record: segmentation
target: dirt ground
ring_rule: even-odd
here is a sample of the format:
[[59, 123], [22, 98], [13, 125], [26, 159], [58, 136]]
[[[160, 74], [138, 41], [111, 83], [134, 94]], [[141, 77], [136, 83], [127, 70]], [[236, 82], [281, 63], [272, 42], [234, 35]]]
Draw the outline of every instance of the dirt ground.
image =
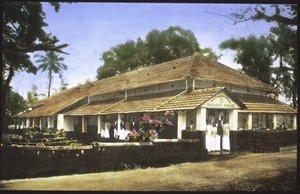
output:
[[210, 160], [201, 162], [176, 164], [167, 167], [157, 168], [136, 169], [116, 172], [108, 172], [66, 176], [60, 176], [45, 178], [22, 179], [10, 180], [1, 180], [1, 190], [27, 190], [76, 191], [80, 190], [91, 191], [295, 191], [297, 189], [296, 179], [297, 157], [297, 147], [290, 147], [281, 149], [280, 153], [233, 153], [226, 155], [219, 155], [213, 156]]

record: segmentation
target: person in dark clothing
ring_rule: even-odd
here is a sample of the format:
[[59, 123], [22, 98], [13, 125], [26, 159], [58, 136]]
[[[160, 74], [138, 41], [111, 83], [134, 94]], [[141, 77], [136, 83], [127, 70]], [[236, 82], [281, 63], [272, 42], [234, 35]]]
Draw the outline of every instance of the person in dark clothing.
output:
[[224, 118], [222, 115], [219, 121], [218, 120], [217, 133], [220, 137], [220, 150], [222, 154], [223, 148], [223, 124]]

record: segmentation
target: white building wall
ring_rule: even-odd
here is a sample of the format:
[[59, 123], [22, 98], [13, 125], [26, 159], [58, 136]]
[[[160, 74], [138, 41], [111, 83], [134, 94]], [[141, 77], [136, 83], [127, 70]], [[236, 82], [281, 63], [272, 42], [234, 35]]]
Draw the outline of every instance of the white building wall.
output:
[[206, 108], [199, 107], [195, 110], [197, 110], [196, 115], [196, 124], [197, 130], [204, 131], [206, 130]]
[[178, 119], [177, 126], [178, 124], [177, 131], [177, 139], [182, 139], [182, 130], [185, 130], [186, 128], [186, 111], [178, 111]]
[[230, 130], [235, 131], [239, 130], [238, 129], [238, 111], [234, 109], [235, 110], [231, 110], [229, 113], [229, 120]]

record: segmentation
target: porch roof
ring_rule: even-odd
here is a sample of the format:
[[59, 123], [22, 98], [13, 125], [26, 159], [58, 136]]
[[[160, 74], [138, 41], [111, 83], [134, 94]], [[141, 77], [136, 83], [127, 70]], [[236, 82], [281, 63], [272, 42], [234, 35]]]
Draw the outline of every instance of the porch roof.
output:
[[[215, 88], [201, 89], [195, 90], [190, 92], [188, 91], [183, 91], [179, 93], [165, 93], [164, 95], [160, 94], [154, 94], [145, 96], [133, 97], [129, 98], [125, 100], [113, 103], [109, 102], [101, 102], [85, 105], [67, 113], [69, 115], [98, 115], [122, 113], [145, 112], [156, 112], [170, 110], [191, 110], [196, 108], [210, 99], [222, 91], [226, 91], [225, 87], [213, 87]], [[237, 101], [237, 98], [232, 100]], [[242, 104], [241, 102], [237, 104]]]
[[246, 94], [237, 93], [233, 93], [233, 95], [237, 97], [242, 103], [246, 105], [246, 109], [241, 110], [240, 112], [255, 112], [274, 113], [296, 113], [296, 110], [293, 109], [287, 105], [275, 99], [269, 97]]

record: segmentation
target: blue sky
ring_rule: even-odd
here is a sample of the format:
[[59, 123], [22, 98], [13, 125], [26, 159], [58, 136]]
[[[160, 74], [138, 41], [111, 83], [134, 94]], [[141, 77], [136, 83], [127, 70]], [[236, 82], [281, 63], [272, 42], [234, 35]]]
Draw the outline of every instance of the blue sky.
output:
[[[136, 41], [138, 37], [144, 39], [147, 33], [154, 29], [160, 30], [164, 30], [171, 26], [178, 25], [184, 29], [193, 31], [199, 43], [201, 48], [208, 47], [212, 48], [217, 54], [223, 55], [219, 61], [220, 62], [234, 69], [241, 68], [241, 66], [233, 62], [234, 52], [226, 50], [222, 51], [218, 49], [218, 45], [223, 41], [233, 37], [245, 37], [253, 34], [258, 36], [267, 34], [270, 28], [273, 24], [262, 21], [258, 22], [249, 21], [236, 24], [230, 19], [221, 15], [229, 14], [239, 9], [249, 6], [245, 4], [172, 3], [87, 3], [82, 2], [80, 3], [62, 3], [59, 12], [55, 12], [53, 7], [48, 3], [43, 3], [43, 8], [46, 14], [46, 22], [49, 26], [45, 28], [45, 31], [57, 36], [61, 43], [67, 43], [71, 45], [63, 50], [71, 55], [59, 55], [65, 58], [64, 63], [68, 66], [68, 70], [63, 73], [64, 80], [69, 84], [68, 88], [76, 86], [80, 83], [84, 83], [88, 79], [92, 81], [96, 80], [96, 69], [104, 63], [100, 59], [102, 53], [119, 44], [125, 43], [128, 39]], [[48, 81], [46, 72], [39, 72], [35, 75], [24, 72], [18, 72], [13, 79], [11, 84], [14, 90], [19, 93], [25, 98], [32, 85], [38, 86], [38, 92], [47, 94], [47, 85]], [[61, 86], [58, 76], [54, 76], [52, 87], [57, 89]], [[37, 61], [32, 55], [39, 54], [44, 54], [44, 52], [36, 52], [30, 55], [32, 60]], [[56, 90], [51, 90], [52, 95]]]

